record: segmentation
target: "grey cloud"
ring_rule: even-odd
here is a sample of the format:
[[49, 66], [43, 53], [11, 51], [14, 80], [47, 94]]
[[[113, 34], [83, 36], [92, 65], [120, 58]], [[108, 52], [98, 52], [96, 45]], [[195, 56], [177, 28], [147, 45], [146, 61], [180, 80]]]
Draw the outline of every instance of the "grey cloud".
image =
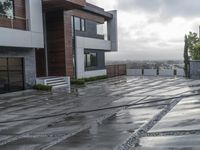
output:
[[119, 0], [118, 3], [118, 9], [126, 11], [134, 11], [134, 10], [151, 13], [159, 13], [161, 17], [167, 18], [168, 17], [178, 16], [189, 17], [193, 17], [200, 16], [200, 1], [198, 0]]

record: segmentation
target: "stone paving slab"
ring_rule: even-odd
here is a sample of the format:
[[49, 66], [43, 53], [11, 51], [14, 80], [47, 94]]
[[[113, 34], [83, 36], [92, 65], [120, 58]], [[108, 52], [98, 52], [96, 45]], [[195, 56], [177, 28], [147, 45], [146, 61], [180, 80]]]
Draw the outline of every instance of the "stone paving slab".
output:
[[140, 139], [139, 146], [134, 150], [199, 150], [200, 148], [200, 135], [189, 135], [185, 136], [167, 136], [159, 137], [161, 136], [155, 137], [144, 137]]
[[168, 131], [187, 130], [195, 130], [199, 129], [200, 131], [200, 97], [198, 96], [194, 96], [196, 97], [186, 98], [184, 99], [176, 105], [176, 107], [171, 111], [156, 125], [148, 132], [159, 132]]
[[65, 150], [66, 148], [70, 150], [78, 149], [85, 150], [109, 150], [113, 149], [120, 143], [121, 143], [141, 126], [145, 123], [161, 110], [161, 109], [154, 107], [150, 107], [148, 108], [141, 108], [136, 110], [132, 109], [123, 110], [119, 112], [114, 116], [104, 121], [102, 125], [95, 126], [89, 130], [86, 130], [64, 141], [63, 142], [52, 147], [50, 150], [54, 150], [58, 149], [61, 150]]
[[[34, 90], [1, 95], [0, 98], [0, 150], [40, 150], [48, 149], [55, 150], [70, 149], [74, 150], [95, 149], [109, 150], [121, 143], [134, 133], [139, 128], [161, 112], [164, 107], [173, 103], [173, 100], [166, 100], [162, 101], [163, 98], [168, 98], [190, 92], [190, 95], [192, 90], [198, 90], [198, 86], [188, 87], [194, 84], [198, 85], [196, 81], [179, 78], [141, 77], [128, 77], [124, 76], [103, 80], [88, 84], [86, 87], [76, 88], [72, 89], [72, 94], [63, 93], [63, 91], [56, 91], [55, 93], [34, 91]], [[138, 106], [126, 107], [119, 107], [116, 109], [107, 109], [99, 111], [95, 111], [86, 113], [73, 113], [67, 116], [68, 112], [79, 111], [119, 106], [119, 105], [136, 104]], [[198, 108], [185, 102], [185, 109]], [[31, 119], [31, 118], [48, 116], [49, 115], [55, 116], [42, 119]], [[14, 121], [22, 118], [22, 121]], [[193, 100], [194, 104], [199, 102]]]

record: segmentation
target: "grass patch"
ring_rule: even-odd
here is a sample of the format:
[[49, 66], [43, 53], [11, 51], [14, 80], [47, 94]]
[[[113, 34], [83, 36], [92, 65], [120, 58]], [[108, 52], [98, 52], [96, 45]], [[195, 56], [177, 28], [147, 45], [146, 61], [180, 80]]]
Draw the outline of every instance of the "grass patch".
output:
[[52, 89], [52, 87], [50, 86], [39, 84], [35, 85], [34, 84], [33, 89], [34, 89], [42, 91], [51, 91]]

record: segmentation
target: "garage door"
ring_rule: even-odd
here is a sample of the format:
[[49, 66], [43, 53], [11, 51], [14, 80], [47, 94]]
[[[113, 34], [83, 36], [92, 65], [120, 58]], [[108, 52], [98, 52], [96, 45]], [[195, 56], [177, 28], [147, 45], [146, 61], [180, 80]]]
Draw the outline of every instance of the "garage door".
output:
[[12, 92], [22, 90], [24, 89], [24, 78], [23, 73], [24, 75], [23, 64], [23, 58], [0, 58], [0, 93]]

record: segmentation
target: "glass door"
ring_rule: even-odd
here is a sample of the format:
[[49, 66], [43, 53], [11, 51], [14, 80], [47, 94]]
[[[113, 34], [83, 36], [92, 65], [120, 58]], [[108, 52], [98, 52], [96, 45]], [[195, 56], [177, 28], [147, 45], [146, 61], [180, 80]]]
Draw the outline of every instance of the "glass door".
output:
[[23, 73], [24, 75], [23, 62], [23, 58], [0, 58], [0, 93], [12, 92], [25, 89], [24, 88], [24, 78]]
[[0, 93], [4, 93], [8, 92], [9, 89], [8, 84], [8, 69], [7, 58], [0, 58]]

